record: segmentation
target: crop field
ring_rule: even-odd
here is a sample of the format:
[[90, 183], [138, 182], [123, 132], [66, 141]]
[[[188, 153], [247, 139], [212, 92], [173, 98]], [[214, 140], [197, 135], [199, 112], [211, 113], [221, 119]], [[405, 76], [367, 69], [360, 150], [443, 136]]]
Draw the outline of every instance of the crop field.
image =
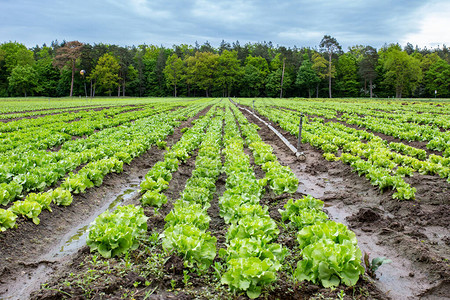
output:
[[446, 299], [450, 294], [450, 101], [344, 99], [192, 98], [107, 98], [103, 99], [0, 100], [0, 299], [356, 299]]

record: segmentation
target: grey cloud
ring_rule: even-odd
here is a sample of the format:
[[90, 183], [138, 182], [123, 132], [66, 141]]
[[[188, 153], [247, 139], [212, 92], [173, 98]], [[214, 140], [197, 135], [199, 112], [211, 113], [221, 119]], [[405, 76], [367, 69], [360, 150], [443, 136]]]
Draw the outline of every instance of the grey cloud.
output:
[[70, 1], [44, 0], [40, 1], [14, 0], [0, 0], [0, 36], [4, 41], [16, 40], [30, 46], [49, 42], [55, 39], [77, 40], [93, 43], [111, 43], [123, 45], [160, 44], [167, 46], [184, 43], [193, 44], [197, 40], [200, 44], [207, 40], [216, 46], [223, 39], [229, 42], [240, 41], [242, 45], [247, 42], [268, 41], [289, 47], [316, 46], [324, 34], [331, 34], [345, 47], [357, 44], [367, 44], [378, 47], [387, 42], [398, 42], [408, 33], [417, 29], [416, 24], [411, 16], [427, 2], [415, 0], [407, 1], [381, 0], [377, 1], [321, 0], [315, 2], [300, 0], [294, 1], [262, 0], [246, 1], [218, 0], [172, 1], [124, 0]]

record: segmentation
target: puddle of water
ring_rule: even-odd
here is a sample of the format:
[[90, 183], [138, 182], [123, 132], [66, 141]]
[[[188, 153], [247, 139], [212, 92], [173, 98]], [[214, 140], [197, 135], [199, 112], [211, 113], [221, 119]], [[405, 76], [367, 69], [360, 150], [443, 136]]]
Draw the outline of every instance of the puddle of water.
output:
[[[61, 261], [67, 256], [76, 252], [86, 244], [86, 239], [90, 223], [100, 214], [106, 210], [113, 210], [119, 205], [126, 202], [134, 197], [138, 192], [139, 188], [139, 184], [133, 184], [123, 191], [114, 199], [104, 199], [111, 201], [106, 201], [104, 206], [99, 208], [93, 215], [71, 231], [63, 238], [61, 243], [54, 248], [41, 258], [42, 261]], [[6, 294], [0, 295], [0, 299], [16, 300], [23, 299], [28, 299], [32, 291], [39, 289], [39, 285], [47, 279], [49, 275], [53, 272], [53, 268], [45, 263], [41, 263], [37, 268], [23, 273], [21, 278], [10, 285], [11, 286]]]
[[[379, 289], [393, 299], [417, 299], [417, 294], [431, 287], [428, 283], [427, 277], [412, 266], [411, 262], [401, 257], [401, 255], [387, 248], [377, 245], [378, 241], [377, 237], [358, 229], [352, 229], [356, 234], [358, 241], [358, 245], [363, 253], [366, 252], [370, 253], [370, 258], [381, 257], [386, 257], [393, 261], [389, 264], [383, 264], [376, 273], [378, 279], [373, 282]], [[346, 218], [353, 214], [341, 203], [329, 203], [326, 208], [332, 220], [348, 225]], [[412, 269], [415, 272], [412, 274]]]
[[84, 223], [79, 225], [79, 226], [70, 232], [63, 238], [63, 242], [57, 247], [52, 252], [50, 257], [54, 258], [57, 257], [63, 257], [72, 254], [76, 252], [86, 244], [86, 239], [88, 234], [88, 230], [91, 222], [99, 215], [107, 209], [112, 212], [115, 208], [121, 204], [134, 197], [138, 192], [138, 184], [133, 184], [129, 188], [125, 190], [111, 202], [106, 206], [102, 207], [98, 212]]

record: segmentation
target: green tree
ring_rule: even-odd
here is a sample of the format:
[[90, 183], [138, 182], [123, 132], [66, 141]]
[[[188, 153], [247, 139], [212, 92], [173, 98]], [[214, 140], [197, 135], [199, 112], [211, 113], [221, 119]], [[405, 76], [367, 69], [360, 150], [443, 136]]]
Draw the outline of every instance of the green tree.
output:
[[[187, 94], [189, 98], [191, 95], [191, 89], [193, 89], [196, 81], [196, 75], [195, 68], [196, 60], [195, 56], [187, 56], [184, 61], [185, 65], [183, 76], [185, 82], [187, 86]], [[195, 93], [195, 88], [194, 91]]]
[[303, 61], [301, 65], [298, 70], [296, 81], [296, 85], [300, 86], [299, 87], [307, 89], [308, 93], [308, 97], [311, 98], [311, 90], [315, 88], [318, 83], [320, 83], [320, 79], [316, 73], [313, 69], [313, 65], [310, 60], [308, 54], [304, 54], [303, 57]]
[[0, 45], [0, 96], [8, 96], [8, 85], [9, 81], [8, 77], [10, 76], [13, 69], [17, 66], [30, 66], [34, 64], [33, 52], [27, 49], [25, 45], [15, 42], [8, 42]]
[[243, 72], [238, 57], [237, 51], [230, 51], [223, 48], [230, 44], [222, 44], [220, 50], [221, 48], [221, 53], [218, 59], [217, 81], [218, 85], [222, 88], [223, 92], [223, 96], [226, 97], [230, 95], [230, 91], [238, 81]]
[[438, 97], [450, 97], [450, 64], [443, 60], [439, 58], [435, 63], [431, 65], [429, 69], [425, 74], [424, 78], [425, 86], [429, 93], [434, 95], [436, 90]]
[[334, 78], [336, 72], [334, 67], [332, 64], [332, 59], [333, 53], [335, 53], [339, 51], [341, 51], [341, 47], [335, 38], [332, 37], [328, 35], [325, 35], [321, 41], [319, 45], [328, 55], [328, 75], [327, 73], [329, 80], [329, 98], [332, 98], [332, 78]]
[[269, 67], [268, 63], [266, 59], [262, 57], [254, 57], [250, 55], [245, 59], [244, 76], [242, 82], [243, 87], [241, 89], [244, 96], [251, 97], [257, 97], [263, 95], [269, 71]]
[[338, 60], [337, 67], [337, 81], [336, 86], [339, 91], [341, 96], [350, 97], [357, 97], [359, 93], [359, 87], [358, 76], [357, 69], [358, 71], [357, 61], [356, 57], [350, 52], [349, 52], [340, 56]]
[[37, 84], [40, 95], [48, 96], [48, 97], [57, 95], [57, 88], [58, 82], [60, 78], [60, 73], [58, 69], [54, 67], [53, 62], [53, 58], [51, 52], [51, 48], [44, 46], [37, 54], [37, 60], [34, 66], [38, 76], [38, 82]]
[[83, 44], [77, 41], [70, 41], [72, 42], [67, 42], [64, 46], [59, 48], [56, 52], [57, 54], [54, 61], [54, 65], [62, 69], [67, 66], [71, 69], [71, 78], [70, 93], [70, 97], [74, 96], [73, 95], [74, 77], [75, 77], [76, 65], [78, 60], [81, 56], [83, 48]]
[[178, 82], [182, 79], [183, 75], [183, 73], [184, 63], [182, 59], [177, 56], [178, 55], [174, 53], [167, 59], [165, 68], [164, 69], [164, 74], [167, 80], [167, 83], [170, 87], [170, 85], [174, 86], [174, 97], [177, 97], [177, 86]]
[[382, 54], [383, 67], [385, 71], [384, 83], [389, 86], [392, 86], [395, 90], [396, 94], [396, 98], [400, 98], [406, 93], [414, 91], [422, 77], [422, 74], [419, 60], [409, 55], [396, 47], [392, 47]]
[[267, 95], [270, 97], [279, 97], [281, 94], [282, 85], [281, 84], [282, 80], [282, 76], [283, 78], [283, 88], [287, 88], [292, 84], [292, 80], [290, 76], [286, 76], [283, 77], [283, 74], [282, 69], [278, 69], [276, 70], [271, 72], [267, 77], [266, 90], [267, 88]]
[[100, 57], [96, 66], [89, 77], [89, 79], [95, 80], [95, 86], [98, 85], [101, 89], [105, 91], [111, 96], [112, 91], [119, 83], [120, 78], [119, 77], [119, 71], [120, 67], [118, 59], [111, 54], [107, 53]]
[[217, 74], [217, 71], [219, 55], [209, 52], [196, 52], [195, 56], [195, 60], [194, 71], [196, 79], [197, 86], [201, 89], [205, 90], [206, 97], [209, 97], [211, 89], [215, 81], [215, 78]]
[[378, 59], [378, 54], [375, 48], [370, 46], [366, 46], [363, 52], [363, 57], [359, 64], [359, 71], [360, 76], [364, 79], [364, 92], [366, 95], [367, 89], [367, 80], [369, 83], [369, 89], [370, 99], [373, 95], [373, 81], [377, 78], [378, 74], [376, 70]]
[[9, 84], [12, 89], [14, 89], [20, 93], [24, 94], [25, 97], [27, 97], [27, 92], [31, 92], [38, 91], [37, 84], [38, 75], [36, 71], [33, 67], [28, 65], [24, 66], [17, 65], [12, 71], [11, 74], [8, 78]]
[[[318, 77], [322, 80], [328, 77], [328, 70], [329, 70], [327, 61], [325, 59], [320, 53], [316, 52], [314, 52], [312, 56], [312, 68], [316, 73]], [[318, 81], [316, 85], [316, 97], [318, 97], [318, 94], [320, 81]]]

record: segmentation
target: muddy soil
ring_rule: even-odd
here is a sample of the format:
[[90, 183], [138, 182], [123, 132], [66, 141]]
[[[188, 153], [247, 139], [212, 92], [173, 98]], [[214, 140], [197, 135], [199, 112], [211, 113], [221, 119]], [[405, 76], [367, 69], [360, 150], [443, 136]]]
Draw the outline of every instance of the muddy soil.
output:
[[[141, 156], [133, 160], [129, 165], [125, 165], [121, 174], [109, 174], [104, 177], [103, 183], [100, 187], [87, 190], [85, 194], [75, 195], [71, 205], [67, 207], [52, 206], [53, 212], [43, 211], [40, 215], [40, 224], [36, 225], [29, 220], [21, 219], [17, 220], [18, 228], [3, 232], [0, 236], [0, 292], [0, 299], [26, 299], [32, 290], [38, 289], [40, 284], [46, 280], [50, 274], [62, 269], [64, 265], [72, 260], [71, 255], [56, 255], [61, 246], [61, 241], [72, 236], [74, 229], [80, 227], [80, 224], [88, 225], [96, 216], [108, 208], [108, 204], [126, 191], [137, 190], [142, 179], [151, 167], [158, 161], [163, 160], [165, 151], [154, 146]], [[210, 109], [206, 108], [196, 116], [181, 123], [179, 127], [175, 129], [174, 134], [166, 138], [169, 147], [178, 141], [182, 134], [181, 129], [191, 125], [191, 121], [204, 114]], [[134, 197], [127, 199], [127, 203], [136, 203], [140, 196], [137, 192]], [[55, 255], [48, 255], [53, 252]]]
[[[450, 266], [448, 262], [450, 258], [450, 234], [448, 226], [450, 221], [448, 213], [450, 206], [450, 184], [436, 176], [428, 176], [417, 174], [406, 180], [413, 186], [417, 188], [416, 201], [407, 201], [399, 202], [392, 199], [392, 191], [381, 194], [377, 188], [372, 186], [369, 181], [351, 171], [351, 167], [340, 162], [328, 162], [322, 156], [322, 151], [303, 144], [302, 148], [307, 158], [305, 162], [299, 162], [293, 154], [269, 129], [250, 114], [242, 110], [247, 118], [261, 127], [259, 133], [265, 142], [271, 145], [279, 160], [290, 166], [300, 181], [299, 192], [309, 194], [326, 202], [326, 207], [332, 219], [342, 222], [349, 226], [357, 235], [361, 249], [371, 253], [371, 257], [385, 256], [392, 260], [391, 264], [381, 266], [377, 273], [379, 278], [375, 283], [386, 295], [395, 299], [415, 299], [419, 298], [439, 299], [450, 295]], [[270, 123], [288, 139], [295, 146], [298, 139], [260, 115], [259, 117]]]

